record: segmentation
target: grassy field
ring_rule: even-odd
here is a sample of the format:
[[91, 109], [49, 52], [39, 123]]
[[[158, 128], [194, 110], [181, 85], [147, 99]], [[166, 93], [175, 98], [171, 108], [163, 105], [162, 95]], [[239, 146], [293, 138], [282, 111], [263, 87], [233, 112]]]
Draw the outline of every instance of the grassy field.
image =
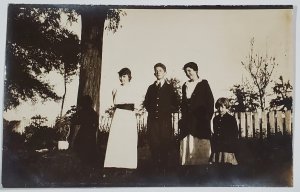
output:
[[83, 165], [72, 150], [62, 151], [55, 150], [41, 153], [23, 150], [3, 150], [2, 183], [3, 187], [62, 187], [138, 187], [171, 186], [209, 186], [213, 187], [218, 186], [275, 186], [286, 187], [293, 186], [292, 157], [292, 143], [290, 138], [276, 138], [265, 140], [241, 140], [239, 147], [239, 165], [233, 168], [229, 168], [225, 169], [211, 165], [206, 169], [199, 167], [183, 167], [178, 165], [179, 151], [175, 146], [170, 158], [170, 169], [164, 173], [155, 173], [151, 165], [149, 149], [145, 144], [138, 148], [138, 169], [132, 172], [124, 170], [111, 170], [103, 169], [103, 162], [105, 146], [101, 146], [99, 157], [99, 162], [94, 166]]

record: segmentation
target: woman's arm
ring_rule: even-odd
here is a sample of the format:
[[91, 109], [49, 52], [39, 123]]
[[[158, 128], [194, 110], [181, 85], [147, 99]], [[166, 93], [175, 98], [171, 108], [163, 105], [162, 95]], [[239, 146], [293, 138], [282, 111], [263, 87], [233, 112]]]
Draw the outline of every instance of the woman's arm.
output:
[[208, 80], [204, 80], [206, 81], [205, 91], [206, 93], [206, 114], [208, 119], [211, 119], [214, 113], [214, 98], [210, 87], [207, 81]]

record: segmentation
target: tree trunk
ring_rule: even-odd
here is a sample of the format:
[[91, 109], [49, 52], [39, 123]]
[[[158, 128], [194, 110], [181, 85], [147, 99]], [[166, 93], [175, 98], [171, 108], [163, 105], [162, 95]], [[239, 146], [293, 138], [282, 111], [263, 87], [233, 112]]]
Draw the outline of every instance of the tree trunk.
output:
[[62, 99], [61, 109], [60, 113], [60, 117], [62, 117], [63, 110], [65, 99], [66, 94], [67, 90], [67, 86], [66, 73], [64, 73], [64, 93]]
[[107, 9], [100, 7], [95, 6], [80, 10], [82, 24], [81, 45], [81, 49], [82, 54], [79, 81], [79, 88], [78, 93], [77, 104], [78, 106], [81, 98], [86, 95], [90, 96], [93, 102], [93, 106], [95, 110], [99, 113], [99, 109], [100, 105], [99, 101], [100, 99], [100, 85], [101, 77], [102, 55], [103, 35], [105, 19], [106, 19]]

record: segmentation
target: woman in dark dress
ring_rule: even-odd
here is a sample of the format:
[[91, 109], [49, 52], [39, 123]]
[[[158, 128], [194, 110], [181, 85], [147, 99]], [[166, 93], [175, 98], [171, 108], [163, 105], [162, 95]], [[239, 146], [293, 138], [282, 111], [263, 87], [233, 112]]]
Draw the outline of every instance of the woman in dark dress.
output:
[[198, 73], [198, 68], [197, 64], [193, 62], [188, 62], [190, 63], [185, 64], [183, 68], [189, 80], [185, 82], [182, 88], [182, 94], [183, 92], [181, 109], [182, 111], [182, 118], [179, 125], [180, 131], [180, 135], [182, 139], [180, 146], [180, 155], [181, 165], [207, 165], [209, 160], [211, 147], [210, 143], [211, 133], [211, 119], [213, 115], [214, 111], [214, 98], [211, 90], [207, 80], [199, 78]]
[[97, 153], [96, 136], [99, 123], [99, 117], [97, 113], [93, 108], [92, 105], [93, 105], [92, 100], [89, 96], [83, 96], [79, 110], [75, 115], [73, 122], [75, 126], [79, 126], [79, 129], [74, 142], [74, 147], [80, 159], [85, 163], [96, 163], [97, 157]]

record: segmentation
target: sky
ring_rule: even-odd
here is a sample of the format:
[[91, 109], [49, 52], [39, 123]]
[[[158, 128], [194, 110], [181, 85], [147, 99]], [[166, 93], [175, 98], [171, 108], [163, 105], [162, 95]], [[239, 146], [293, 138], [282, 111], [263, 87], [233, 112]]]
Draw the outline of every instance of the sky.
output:
[[[196, 62], [199, 67], [199, 74], [200, 78], [207, 79], [213, 92], [215, 99], [224, 96], [230, 96], [229, 90], [231, 86], [240, 82], [247, 76], [246, 72], [242, 66], [240, 61], [247, 61], [246, 56], [248, 55], [250, 47], [250, 38], [255, 37], [255, 48], [259, 54], [263, 54], [267, 51], [269, 55], [275, 56], [279, 64], [273, 78], [280, 77], [277, 75], [283, 75], [285, 79], [293, 80], [293, 66], [292, 37], [290, 10], [125, 10], [127, 15], [121, 19], [122, 28], [114, 34], [106, 32], [104, 38], [103, 66], [102, 70], [101, 90], [101, 101], [111, 98], [111, 89], [119, 84], [117, 71], [124, 67], [129, 67], [132, 71], [132, 82], [137, 87], [142, 98], [146, 92], [147, 87], [154, 82], [153, 67], [158, 62], [164, 63], [167, 67], [167, 77], [178, 77], [183, 84], [187, 79], [182, 69], [183, 65], [191, 61]], [[102, 109], [106, 109], [106, 102], [101, 102]]]
[[[105, 30], [103, 40], [103, 53], [101, 86], [100, 95], [100, 115], [112, 104], [112, 90], [120, 84], [118, 77], [118, 71], [125, 66], [132, 70], [132, 85], [136, 87], [139, 100], [141, 103], [148, 87], [155, 81], [153, 66], [160, 61], [167, 66], [167, 77], [177, 77], [182, 85], [187, 79], [182, 68], [186, 63], [192, 61], [198, 64], [200, 78], [208, 80], [215, 98], [232, 96], [229, 90], [234, 84], [242, 83], [242, 79], [247, 78], [247, 73], [241, 64], [241, 60], [246, 63], [250, 48], [250, 38], [255, 37], [254, 49], [258, 54], [274, 56], [279, 64], [273, 75], [274, 80], [278, 79], [279, 75], [283, 75], [285, 80], [294, 81], [294, 66], [292, 10], [240, 10], [170, 9], [166, 10], [152, 9], [125, 9], [126, 16], [121, 17], [120, 23], [122, 27], [115, 33]], [[21, 119], [26, 115], [28, 119], [37, 113], [47, 117], [52, 123], [60, 111], [60, 103], [47, 102], [43, 104], [32, 105], [32, 103], [25, 103], [16, 109], [5, 113], [4, 117], [9, 120]], [[74, 77], [73, 81], [68, 87], [65, 110], [76, 104], [78, 87], [78, 77]], [[63, 94], [62, 76], [52, 73], [44, 79], [52, 83], [59, 95]], [[80, 18], [78, 23], [68, 27], [80, 36], [81, 25]]]

